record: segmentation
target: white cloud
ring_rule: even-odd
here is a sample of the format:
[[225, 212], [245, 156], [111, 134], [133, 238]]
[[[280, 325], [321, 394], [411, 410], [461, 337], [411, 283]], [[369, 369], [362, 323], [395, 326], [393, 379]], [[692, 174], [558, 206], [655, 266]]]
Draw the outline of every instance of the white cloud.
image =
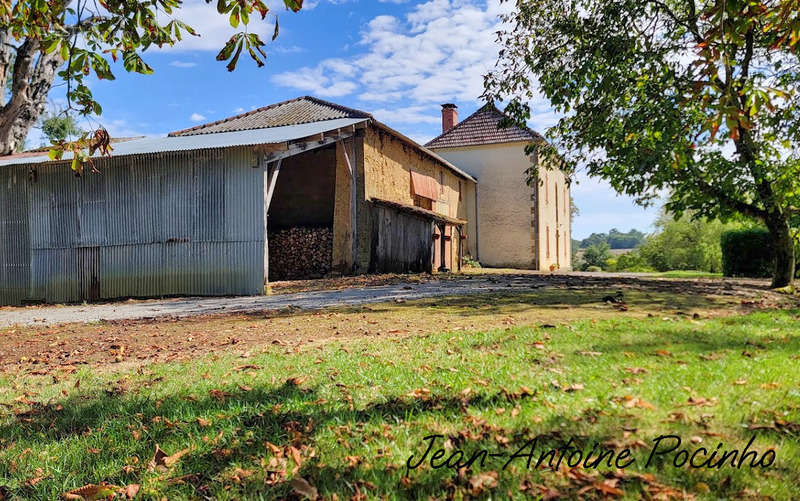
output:
[[191, 68], [197, 66], [197, 63], [193, 62], [189, 62], [176, 60], [170, 62], [169, 65], [174, 67], [183, 68]]
[[194, 113], [190, 116], [190, 120], [194, 122], [200, 122], [206, 120], [206, 117], [203, 115], [198, 113]]
[[388, 123], [419, 124], [423, 123], [430, 124], [441, 124], [441, 115], [437, 110], [427, 106], [411, 106], [409, 107], [384, 108], [369, 110], [377, 120]]
[[349, 78], [354, 72], [353, 66], [342, 59], [327, 59], [314, 68], [305, 67], [298, 70], [279, 74], [273, 77], [273, 82], [279, 85], [290, 87], [322, 97], [337, 97], [352, 94], [359, 86]]
[[374, 17], [364, 26], [359, 45], [365, 49], [350, 58], [326, 59], [316, 65], [277, 75], [272, 79], [275, 84], [330, 96], [357, 95], [358, 99], [366, 103], [381, 103], [410, 102], [414, 105], [430, 107], [432, 112], [438, 103], [454, 101], [476, 102], [483, 91], [483, 75], [493, 67], [499, 48], [495, 41], [495, 33], [500, 27], [499, 14], [510, 6], [507, 2], [502, 6], [495, 0], [432, 0], [416, 6], [403, 18], [385, 15]]

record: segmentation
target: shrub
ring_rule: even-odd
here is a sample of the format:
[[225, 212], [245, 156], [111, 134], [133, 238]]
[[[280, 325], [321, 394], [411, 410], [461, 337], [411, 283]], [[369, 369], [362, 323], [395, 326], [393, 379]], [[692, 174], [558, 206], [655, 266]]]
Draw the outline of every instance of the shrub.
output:
[[682, 218], [676, 220], [666, 212], [656, 222], [657, 232], [649, 237], [645, 243], [641, 246], [640, 251], [644, 264], [660, 272], [679, 270], [694, 270], [715, 273], [720, 273], [722, 266], [722, 253], [720, 247], [721, 234], [725, 231], [737, 227], [733, 224], [725, 224], [719, 221], [703, 219], [692, 219], [692, 213], [685, 214]]
[[469, 255], [465, 255], [464, 257], [463, 255], [462, 266], [465, 268], [471, 268], [478, 269], [482, 267], [480, 263], [476, 260], [472, 259], [473, 258]]
[[602, 268], [601, 268], [597, 266], [589, 266], [583, 271], [592, 272], [601, 272], [603, 271]]
[[655, 270], [647, 263], [639, 250], [635, 250], [618, 256], [616, 266], [616, 271], [641, 272], [651, 272]]
[[[771, 277], [774, 270], [774, 249], [772, 243], [772, 238], [768, 230], [762, 227], [728, 231], [722, 234], [721, 239], [723, 276], [732, 277]], [[800, 263], [800, 246], [796, 246], [796, 258]]]
[[608, 244], [602, 241], [600, 244], [590, 246], [583, 252], [583, 269], [587, 271], [589, 267], [596, 267], [601, 269], [601, 270], [607, 266], [607, 262], [611, 257], [610, 248]]

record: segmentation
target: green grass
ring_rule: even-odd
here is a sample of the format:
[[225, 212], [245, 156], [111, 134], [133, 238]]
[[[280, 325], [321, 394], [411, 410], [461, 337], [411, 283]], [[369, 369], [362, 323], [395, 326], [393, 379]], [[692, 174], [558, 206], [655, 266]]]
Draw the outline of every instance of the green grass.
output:
[[653, 276], [664, 278], [722, 278], [722, 273], [712, 273], [703, 271], [689, 270], [675, 270], [671, 271], [654, 273]]
[[[800, 311], [770, 311], [708, 320], [677, 316], [636, 319], [579, 320], [562, 327], [512, 327], [479, 333], [445, 332], [400, 339], [371, 338], [295, 348], [271, 345], [249, 359], [222, 354], [183, 364], [158, 364], [134, 372], [80, 370], [73, 374], [0, 379], [0, 486], [0, 492], [21, 499], [54, 499], [64, 492], [90, 483], [141, 484], [139, 499], [268, 499], [292, 496], [291, 479], [302, 476], [325, 498], [403, 499], [538, 496], [550, 489], [566, 498], [600, 499], [599, 486], [620, 490], [624, 500], [658, 494], [693, 495], [700, 499], [741, 498], [757, 493], [776, 499], [794, 499], [800, 479]], [[599, 443], [618, 451], [631, 446], [636, 462], [620, 473], [527, 468], [522, 458], [503, 471], [504, 458], [462, 471], [421, 467], [406, 474], [406, 460], [425, 451], [424, 436], [444, 434], [451, 449], [511, 454], [530, 438], [539, 437], [537, 453], [571, 439], [583, 449]], [[666, 456], [644, 468], [654, 437], [676, 433], [691, 450], [700, 447], [742, 448], [752, 435], [759, 454], [774, 446], [778, 460], [767, 470], [747, 468], [695, 469], [673, 467]], [[168, 454], [189, 450], [170, 467], [148, 470], [157, 443]], [[299, 386], [286, 380], [302, 375]]]

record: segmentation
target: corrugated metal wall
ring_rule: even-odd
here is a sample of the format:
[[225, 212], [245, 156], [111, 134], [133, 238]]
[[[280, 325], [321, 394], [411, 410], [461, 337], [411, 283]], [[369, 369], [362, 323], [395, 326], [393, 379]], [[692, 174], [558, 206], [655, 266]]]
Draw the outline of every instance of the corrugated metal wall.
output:
[[224, 295], [255, 294], [263, 292], [263, 174], [253, 167], [257, 158], [247, 147], [222, 150], [206, 150], [98, 160], [99, 174], [89, 173], [77, 179], [67, 166], [38, 166], [36, 181], [30, 180], [27, 166], [0, 167], [0, 299], [0, 303], [15, 304], [24, 301], [66, 302], [127, 297], [148, 297], [168, 295]]

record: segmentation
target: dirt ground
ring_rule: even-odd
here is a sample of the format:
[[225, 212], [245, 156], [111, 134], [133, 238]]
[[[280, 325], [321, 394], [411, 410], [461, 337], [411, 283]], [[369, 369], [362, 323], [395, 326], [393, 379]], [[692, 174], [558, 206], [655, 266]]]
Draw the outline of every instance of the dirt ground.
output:
[[476, 331], [522, 325], [562, 324], [578, 320], [589, 320], [620, 316], [647, 317], [704, 317], [737, 314], [763, 308], [797, 308], [800, 304], [796, 298], [768, 291], [766, 282], [756, 281], [650, 279], [627, 276], [534, 275], [515, 273], [482, 276], [496, 287], [486, 293], [376, 303], [311, 311], [291, 308], [232, 314], [211, 314], [190, 317], [107, 321], [89, 324], [75, 323], [43, 327], [31, 326], [0, 329], [0, 372], [10, 375], [23, 373], [45, 375], [76, 371], [81, 365], [112, 370], [175, 360], [188, 360], [220, 352], [240, 354], [244, 358], [261, 351], [280, 349], [289, 351], [335, 339], [377, 336], [414, 336], [439, 331]]

